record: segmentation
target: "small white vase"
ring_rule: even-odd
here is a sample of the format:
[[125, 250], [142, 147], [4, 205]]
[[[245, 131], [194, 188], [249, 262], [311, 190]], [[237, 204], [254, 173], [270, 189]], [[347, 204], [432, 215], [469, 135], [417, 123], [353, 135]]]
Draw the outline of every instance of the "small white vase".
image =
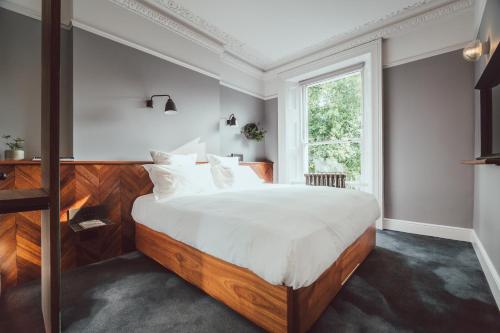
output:
[[22, 150], [5, 150], [5, 159], [8, 160], [23, 160], [24, 158], [24, 151]]

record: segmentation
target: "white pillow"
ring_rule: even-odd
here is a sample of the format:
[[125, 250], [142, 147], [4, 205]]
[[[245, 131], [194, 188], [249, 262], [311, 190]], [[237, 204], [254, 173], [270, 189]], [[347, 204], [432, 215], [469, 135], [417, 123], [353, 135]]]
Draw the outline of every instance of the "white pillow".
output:
[[239, 161], [238, 157], [223, 157], [211, 154], [207, 154], [207, 156], [211, 169], [215, 185], [219, 188], [223, 189], [232, 187], [234, 183], [234, 172], [231, 170], [239, 165]]
[[232, 188], [235, 189], [239, 189], [250, 188], [262, 185], [264, 181], [248, 166], [242, 166], [238, 165], [231, 167], [225, 167], [220, 165], [216, 165], [211, 167], [211, 169], [215, 185], [219, 188], [224, 189]]
[[196, 153], [192, 154], [178, 154], [168, 153], [160, 151], [151, 150], [150, 153], [153, 160], [154, 164], [169, 165], [193, 165], [196, 163], [197, 155]]
[[253, 170], [250, 166], [239, 166], [230, 169], [233, 173], [233, 178], [234, 180], [232, 188], [249, 188], [253, 187], [260, 186], [264, 183], [264, 180], [259, 177]]
[[224, 167], [229, 168], [235, 167], [239, 165], [239, 158], [237, 157], [223, 157], [211, 154], [207, 154], [207, 157], [209, 162], [211, 166], [220, 166]]
[[231, 168], [227, 167], [224, 167], [220, 165], [216, 165], [210, 167], [213, 178], [214, 183], [218, 188], [223, 189], [232, 187], [234, 183], [234, 173]]
[[212, 192], [217, 190], [211, 170], [211, 168], [209, 164], [196, 164], [195, 167], [194, 179], [198, 184], [201, 187], [202, 193], [207, 193]]
[[157, 200], [166, 199], [186, 195], [191, 195], [215, 191], [215, 186], [213, 183], [209, 167], [201, 165], [164, 165], [147, 164], [143, 166], [148, 172], [151, 180], [154, 186], [153, 191], [154, 195]]

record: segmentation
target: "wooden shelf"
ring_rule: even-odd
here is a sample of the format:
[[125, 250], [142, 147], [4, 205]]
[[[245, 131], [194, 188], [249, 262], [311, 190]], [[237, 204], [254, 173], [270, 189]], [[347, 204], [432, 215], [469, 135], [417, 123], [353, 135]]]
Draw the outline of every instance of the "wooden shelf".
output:
[[[60, 164], [64, 165], [68, 164], [69, 165], [126, 165], [145, 164], [149, 164], [153, 163], [151, 160], [147, 161], [133, 161], [135, 160], [125, 161], [110, 160], [104, 161], [89, 161], [76, 160], [72, 161], [60, 161]], [[40, 165], [41, 163], [40, 161], [22, 160], [0, 160], [0, 166], [3, 165]], [[244, 161], [239, 163], [243, 165], [266, 164], [274, 164], [270, 161]], [[209, 162], [196, 162], [199, 164], [205, 164]]]
[[18, 212], [39, 210], [43, 210], [48, 209], [49, 205], [49, 196], [44, 190], [40, 189], [23, 189], [21, 190], [18, 189], [14, 190], [0, 190], [0, 214], [13, 213]]
[[[74, 160], [76, 161], [60, 161], [60, 164], [64, 165], [68, 164], [69, 165], [123, 165], [144, 164], [148, 164], [153, 163], [152, 161], [80, 161]], [[0, 166], [3, 165], [40, 165], [42, 161], [22, 160], [0, 160]]]
[[462, 164], [471, 165], [500, 165], [500, 158], [486, 158], [484, 159], [466, 160], [462, 161]]

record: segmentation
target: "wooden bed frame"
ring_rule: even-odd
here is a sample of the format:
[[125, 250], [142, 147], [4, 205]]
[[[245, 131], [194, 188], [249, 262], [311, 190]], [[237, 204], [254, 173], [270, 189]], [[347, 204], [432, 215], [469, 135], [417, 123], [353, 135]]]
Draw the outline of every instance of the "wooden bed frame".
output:
[[249, 270], [232, 264], [202, 252], [181, 242], [177, 241], [162, 233], [153, 230], [141, 224], [136, 223], [136, 247], [140, 251], [175, 273], [188, 282], [198, 287], [209, 295], [222, 302], [257, 325], [271, 332], [305, 332], [309, 330], [354, 271], [365, 259], [375, 246], [375, 225], [371, 225], [354, 243], [350, 245], [330, 267], [312, 285], [295, 290], [283, 285], [273, 285], [267, 282]]

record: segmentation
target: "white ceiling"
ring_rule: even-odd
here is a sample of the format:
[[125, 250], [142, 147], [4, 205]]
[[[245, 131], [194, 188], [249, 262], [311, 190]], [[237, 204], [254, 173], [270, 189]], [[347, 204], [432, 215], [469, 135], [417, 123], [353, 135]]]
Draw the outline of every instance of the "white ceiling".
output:
[[148, 2], [168, 8], [170, 13], [174, 10], [176, 17], [223, 43], [228, 49], [241, 58], [262, 69], [267, 70], [341, 41], [382, 26], [421, 13], [454, 0], [209, 0], [149, 0]]

